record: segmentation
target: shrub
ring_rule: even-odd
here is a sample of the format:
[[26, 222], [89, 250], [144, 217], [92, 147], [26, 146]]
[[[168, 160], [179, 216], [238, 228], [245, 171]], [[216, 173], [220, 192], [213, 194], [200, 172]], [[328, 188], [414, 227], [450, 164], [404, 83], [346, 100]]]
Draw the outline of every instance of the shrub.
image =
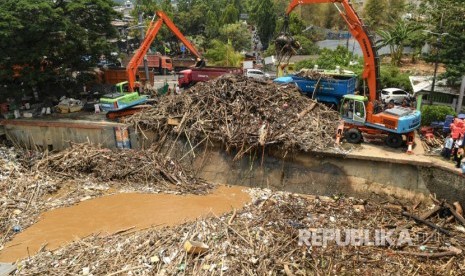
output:
[[[333, 50], [325, 48], [321, 50], [317, 59], [309, 59], [301, 61], [296, 63], [296, 69], [299, 70], [303, 68], [312, 68], [316, 63], [320, 69], [325, 69], [332, 70], [339, 66], [343, 69], [354, 71], [358, 68], [361, 68], [363, 63], [358, 56], [355, 56], [344, 47], [339, 45], [337, 48]], [[351, 61], [355, 60], [359, 61], [357, 65], [353, 66], [349, 65]]]
[[402, 73], [398, 68], [391, 65], [381, 65], [380, 72], [380, 82], [381, 88], [383, 88], [394, 87], [403, 89], [407, 91], [411, 91], [411, 86], [408, 74]]
[[451, 107], [447, 106], [440, 106], [442, 105], [433, 106], [425, 105], [427, 106], [423, 106], [421, 110], [422, 114], [421, 113], [422, 119], [422, 125], [429, 125], [434, 121], [444, 121], [446, 117], [446, 115], [452, 115], [456, 116], [457, 115], [453, 109]]

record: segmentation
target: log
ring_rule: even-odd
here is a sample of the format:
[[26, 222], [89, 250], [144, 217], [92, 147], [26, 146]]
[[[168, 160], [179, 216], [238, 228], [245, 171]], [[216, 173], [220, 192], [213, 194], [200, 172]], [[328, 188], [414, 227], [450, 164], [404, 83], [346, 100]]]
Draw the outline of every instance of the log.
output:
[[450, 211], [455, 218], [461, 223], [465, 226], [465, 219], [458, 213], [457, 212], [454, 206], [450, 205], [449, 203], [445, 203], [445, 205]]
[[425, 220], [434, 215], [442, 209], [442, 206], [436, 205], [438, 206], [436, 206], [431, 210], [427, 212], [420, 216], [421, 219]]
[[445, 229], [444, 229], [437, 225], [429, 221], [427, 221], [417, 216], [404, 211], [403, 210], [402, 215], [413, 219], [417, 222], [419, 222], [424, 224], [448, 236], [452, 236], [451, 232]]
[[396, 251], [396, 253], [405, 255], [409, 255], [421, 257], [430, 258], [440, 258], [444, 257], [453, 256], [459, 255], [459, 253], [455, 251], [449, 251], [433, 253], [423, 252], [416, 252], [400, 251]]

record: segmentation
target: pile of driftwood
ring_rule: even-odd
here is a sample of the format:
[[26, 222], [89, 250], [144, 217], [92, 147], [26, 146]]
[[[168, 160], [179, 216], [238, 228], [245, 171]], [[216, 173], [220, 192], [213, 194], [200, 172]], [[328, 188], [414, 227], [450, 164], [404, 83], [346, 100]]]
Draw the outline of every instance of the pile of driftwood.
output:
[[0, 189], [1, 193], [0, 200], [0, 247], [14, 235], [14, 234], [31, 225], [42, 211], [46, 209], [43, 207], [45, 203], [42, 197], [46, 194], [56, 192], [57, 186], [55, 182], [45, 174], [41, 172], [33, 172], [23, 165], [28, 160], [33, 159], [31, 153], [26, 151], [23, 152], [13, 148], [8, 148], [0, 145]]
[[[154, 229], [141, 232], [122, 231], [108, 236], [93, 236], [80, 240], [53, 252], [44, 251], [33, 257], [22, 261], [19, 265], [19, 274], [30, 275], [118, 275], [122, 274], [133, 275], [312, 275], [395, 275], [401, 274], [414, 275], [463, 275], [465, 271], [464, 252], [465, 232], [462, 221], [455, 208], [440, 202], [432, 210], [415, 205], [379, 204], [351, 198], [306, 197], [285, 193], [272, 193], [266, 190], [251, 190], [255, 199], [252, 204], [239, 211], [235, 210], [221, 217], [212, 217], [172, 228]], [[343, 236], [330, 236], [331, 231], [341, 231]], [[454, 213], [448, 214], [441, 211], [443, 207]], [[385, 236], [379, 236], [384, 230]]]
[[442, 149], [443, 148], [445, 139], [440, 135], [435, 135], [432, 137], [426, 137], [422, 136], [421, 139], [421, 143], [423, 147], [427, 152], [432, 153], [440, 153], [440, 152]]
[[333, 76], [317, 71], [319, 70], [306, 69], [302, 69], [295, 75], [306, 78], [315, 80], [322, 79], [329, 80], [333, 80], [334, 78]]
[[50, 154], [10, 149], [0, 146], [0, 246], [4, 245], [15, 233], [20, 232], [35, 222], [41, 213], [55, 208], [73, 205], [79, 202], [118, 191], [155, 193], [159, 192], [203, 194], [212, 188], [212, 185], [196, 178], [183, 168], [176, 161], [160, 158], [150, 149], [139, 151], [109, 150], [87, 144], [74, 144], [69, 148], [61, 152]]
[[260, 81], [236, 75], [226, 75], [205, 83], [199, 83], [183, 94], [164, 97], [155, 107], [136, 114], [125, 121], [133, 124], [138, 131], [149, 129], [155, 132], [158, 141], [165, 141], [167, 135], [186, 136], [192, 147], [196, 147], [200, 142], [211, 141], [224, 143], [228, 150], [233, 149], [238, 151], [236, 157], [240, 157], [244, 154], [254, 149], [261, 149], [272, 145], [277, 146], [286, 151], [299, 150], [307, 151], [318, 150], [323, 150], [334, 146], [334, 138], [339, 118], [337, 112], [302, 95], [294, 88], [282, 87], [273, 83]]
[[75, 178], [85, 175], [94, 177], [100, 181], [117, 181], [121, 180], [133, 182], [145, 183], [149, 182], [159, 186], [168, 184], [178, 186], [181, 192], [198, 193], [204, 193], [209, 189], [209, 185], [202, 181], [195, 178], [176, 161], [160, 157], [152, 148], [138, 151], [134, 150], [114, 150], [106, 149], [90, 144], [73, 144], [72, 146], [58, 153], [45, 157], [35, 164], [37, 171], [47, 171]]

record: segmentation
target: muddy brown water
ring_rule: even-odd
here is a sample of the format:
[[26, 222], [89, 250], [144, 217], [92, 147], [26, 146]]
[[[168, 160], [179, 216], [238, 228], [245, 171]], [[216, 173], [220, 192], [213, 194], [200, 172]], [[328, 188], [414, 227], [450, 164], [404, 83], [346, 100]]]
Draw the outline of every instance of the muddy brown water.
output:
[[193, 195], [147, 194], [116, 194], [82, 202], [74, 206], [52, 210], [42, 214], [38, 222], [15, 236], [13, 240], [7, 243], [0, 253], [0, 262], [13, 262], [33, 254], [45, 245], [47, 249], [52, 250], [78, 239], [96, 233], [103, 235], [114, 233], [120, 230], [131, 228], [140, 229], [151, 227], [173, 226], [199, 218], [214, 215], [220, 215], [229, 211], [243, 207], [250, 199], [248, 193], [244, 191], [244, 187], [232, 186], [234, 187], [220, 186], [210, 194], [201, 196]]

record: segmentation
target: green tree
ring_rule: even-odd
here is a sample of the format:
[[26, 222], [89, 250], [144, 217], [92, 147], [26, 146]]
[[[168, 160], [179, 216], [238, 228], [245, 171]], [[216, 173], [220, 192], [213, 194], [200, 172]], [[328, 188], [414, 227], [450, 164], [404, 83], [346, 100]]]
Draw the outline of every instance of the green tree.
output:
[[384, 88], [385, 87], [395, 87], [403, 89], [407, 91], [411, 91], [411, 86], [409, 78], [409, 75], [405, 73], [402, 73], [397, 66], [389, 65], [381, 65], [380, 70], [380, 86]]
[[217, 15], [212, 11], [211, 10], [207, 12], [206, 19], [205, 34], [206, 38], [211, 39], [212, 39], [218, 36], [219, 34], [219, 25]]
[[363, 15], [364, 21], [371, 29], [375, 30], [380, 27], [385, 23], [386, 19], [387, 11], [387, 7], [386, 0], [367, 0], [363, 10]]
[[[108, 40], [117, 36], [116, 30], [111, 26], [111, 21], [119, 15], [113, 10], [113, 0], [82, 0], [68, 1], [30, 0], [5, 0], [0, 2], [0, 58], [1, 62], [0, 77], [1, 83], [9, 87], [0, 93], [14, 93], [16, 89], [31, 88], [39, 88], [41, 93], [50, 93], [68, 88], [76, 80], [69, 76], [68, 71], [82, 70], [97, 62], [102, 54], [110, 58], [110, 53], [113, 49]], [[23, 66], [23, 70], [18, 78], [13, 78], [12, 66], [16, 64]], [[17, 85], [23, 84], [21, 88]]]
[[258, 34], [263, 45], [266, 50], [270, 41], [273, 37], [276, 25], [277, 16], [274, 12], [274, 5], [272, 0], [254, 0], [253, 4], [252, 9], [255, 12], [251, 14], [253, 20], [256, 24], [258, 30]]
[[235, 51], [233, 46], [228, 43], [224, 43], [219, 40], [212, 40], [212, 48], [208, 49], [205, 55], [207, 59], [209, 64], [220, 66], [240, 66], [240, 64], [243, 59], [243, 55]]
[[405, 0], [388, 0], [387, 3], [386, 23], [389, 24], [394, 24], [402, 19], [403, 14], [406, 10], [407, 6], [405, 2]]
[[391, 55], [391, 63], [394, 65], [400, 65], [405, 46], [409, 44], [410, 41], [418, 31], [419, 26], [408, 22], [403, 20], [399, 20], [396, 24], [392, 26], [378, 32], [379, 37], [380, 35], [380, 40], [377, 41], [377, 46], [380, 47], [389, 46]]
[[223, 24], [231, 24], [236, 22], [239, 18], [239, 12], [234, 5], [235, 4], [229, 4], [226, 8], [223, 14], [222, 21]]
[[220, 32], [220, 38], [224, 43], [231, 42], [233, 47], [236, 51], [249, 50], [251, 45], [251, 40], [250, 33], [247, 28], [247, 25], [242, 23], [236, 23], [232, 24], [228, 24], [221, 27]]
[[314, 42], [313, 42], [305, 36], [303, 35], [297, 35], [293, 37], [300, 43], [301, 47], [298, 52], [298, 54], [302, 55], [306, 55], [317, 54], [319, 50], [318, 46], [316, 46]]
[[445, 77], [452, 82], [456, 82], [460, 80], [464, 74], [465, 70], [465, 6], [462, 0], [428, 0], [423, 2], [420, 11], [420, 18], [424, 18], [425, 29], [439, 34], [446, 33], [449, 35], [439, 36], [435, 34], [428, 34], [428, 42], [435, 48], [440, 50], [437, 53], [433, 52], [432, 55], [427, 56], [427, 60], [434, 62], [437, 60], [445, 65], [446, 69]]

